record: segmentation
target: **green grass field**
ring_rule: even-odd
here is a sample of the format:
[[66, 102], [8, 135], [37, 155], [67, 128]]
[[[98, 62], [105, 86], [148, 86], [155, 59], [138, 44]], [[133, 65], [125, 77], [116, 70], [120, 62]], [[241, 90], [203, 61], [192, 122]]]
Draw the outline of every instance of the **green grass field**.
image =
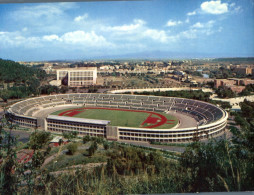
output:
[[[143, 128], [153, 125], [149, 123], [142, 125], [143, 122], [149, 117], [150, 113], [142, 112], [127, 111], [115, 110], [93, 109], [87, 109], [83, 110], [82, 108], [72, 108], [78, 111], [83, 111], [71, 117], [82, 118], [93, 119], [106, 120], [111, 121], [111, 126], [135, 127]], [[173, 121], [168, 121], [168, 123], [173, 123], [171, 124], [166, 124], [166, 123], [154, 128], [157, 129], [168, 129], [173, 127], [178, 123], [178, 119], [174, 116], [163, 113], [154, 112], [152, 113], [157, 113], [166, 117], [166, 119], [171, 120]], [[58, 115], [64, 112], [73, 109], [68, 109], [60, 110], [53, 113], [51, 114], [54, 115]], [[67, 115], [62, 115], [65, 116], [69, 116]]]

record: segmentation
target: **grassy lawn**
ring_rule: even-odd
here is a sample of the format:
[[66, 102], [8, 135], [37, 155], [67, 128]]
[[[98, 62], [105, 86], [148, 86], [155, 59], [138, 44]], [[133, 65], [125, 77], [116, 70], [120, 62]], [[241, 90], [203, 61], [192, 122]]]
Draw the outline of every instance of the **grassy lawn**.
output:
[[[93, 109], [87, 109], [83, 110], [80, 108], [76, 109], [74, 108], [75, 110], [79, 110], [83, 111], [79, 113], [72, 117], [83, 118], [91, 119], [106, 120], [111, 121], [111, 125], [114, 126], [135, 127], [142, 127], [142, 124], [147, 118], [150, 114], [149, 113], [141, 112], [124, 111], [116, 110]], [[171, 124], [164, 124], [154, 128], [157, 129], [167, 129], [171, 128], [177, 124], [178, 123], [178, 119], [174, 116], [163, 113], [157, 113], [164, 116], [169, 120], [174, 120], [172, 121], [168, 121], [168, 123], [173, 123]], [[54, 112], [53, 115], [58, 115], [64, 111], [73, 110], [69, 108], [70, 109], [66, 109]]]

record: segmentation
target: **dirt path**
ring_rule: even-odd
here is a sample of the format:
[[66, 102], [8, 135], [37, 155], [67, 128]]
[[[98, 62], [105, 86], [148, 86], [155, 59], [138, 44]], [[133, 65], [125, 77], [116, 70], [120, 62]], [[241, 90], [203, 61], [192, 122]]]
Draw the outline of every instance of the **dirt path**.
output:
[[42, 164], [41, 168], [43, 168], [49, 163], [60, 155], [64, 153], [66, 151], [62, 151], [62, 146], [64, 145], [61, 145], [58, 152], [52, 155], [45, 159], [44, 163]]

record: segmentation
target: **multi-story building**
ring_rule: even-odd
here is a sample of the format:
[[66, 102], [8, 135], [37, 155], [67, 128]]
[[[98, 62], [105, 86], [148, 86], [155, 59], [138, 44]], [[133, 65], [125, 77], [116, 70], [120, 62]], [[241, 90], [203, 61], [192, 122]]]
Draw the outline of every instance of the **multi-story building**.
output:
[[221, 86], [234, 85], [235, 85], [236, 81], [234, 80], [220, 79], [216, 79], [215, 78], [214, 83], [215, 88], [217, 88]]
[[79, 68], [72, 68], [58, 69], [57, 72], [57, 80], [59, 80], [63, 83], [61, 84], [67, 85], [71, 87], [77, 87], [94, 85], [96, 84], [97, 74], [97, 68], [95, 67], [83, 67]]
[[238, 67], [234, 69], [233, 72], [246, 76], [247, 75], [251, 75], [252, 73], [252, 68], [248, 67]]

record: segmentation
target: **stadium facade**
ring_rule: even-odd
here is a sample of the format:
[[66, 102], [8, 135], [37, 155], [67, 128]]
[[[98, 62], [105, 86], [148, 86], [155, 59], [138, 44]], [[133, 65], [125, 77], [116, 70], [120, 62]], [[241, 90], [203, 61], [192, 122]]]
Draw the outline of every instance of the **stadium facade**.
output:
[[[228, 116], [227, 112], [220, 108], [212, 104], [200, 101], [174, 97], [148, 96], [139, 95], [107, 94], [89, 94], [81, 93], [79, 94], [70, 94], [54, 95], [27, 99], [12, 105], [8, 110], [9, 115], [12, 122], [21, 126], [29, 128], [39, 128], [48, 131], [58, 133], [74, 131], [78, 131], [80, 135], [100, 136], [110, 140], [122, 140], [145, 141], [168, 142], [190, 142], [195, 138], [204, 139], [209, 137], [213, 137], [225, 130]], [[52, 108], [61, 110], [68, 106], [85, 107], [94, 107], [115, 108], [122, 109], [141, 110], [159, 112], [171, 112], [191, 117], [196, 120], [197, 124], [186, 128], [182, 128], [176, 127], [169, 129], [132, 128], [131, 127], [113, 126], [110, 125], [110, 121], [100, 120], [85, 119], [62, 116], [50, 115], [43, 117], [33, 117], [43, 110]], [[188, 121], [179, 121], [182, 122], [188, 123]]]
[[94, 85], [96, 84], [97, 76], [97, 68], [95, 67], [81, 67], [79, 68], [72, 68], [58, 69], [57, 72], [57, 81], [61, 81], [62, 84], [67, 85], [71, 87], [78, 87]]

